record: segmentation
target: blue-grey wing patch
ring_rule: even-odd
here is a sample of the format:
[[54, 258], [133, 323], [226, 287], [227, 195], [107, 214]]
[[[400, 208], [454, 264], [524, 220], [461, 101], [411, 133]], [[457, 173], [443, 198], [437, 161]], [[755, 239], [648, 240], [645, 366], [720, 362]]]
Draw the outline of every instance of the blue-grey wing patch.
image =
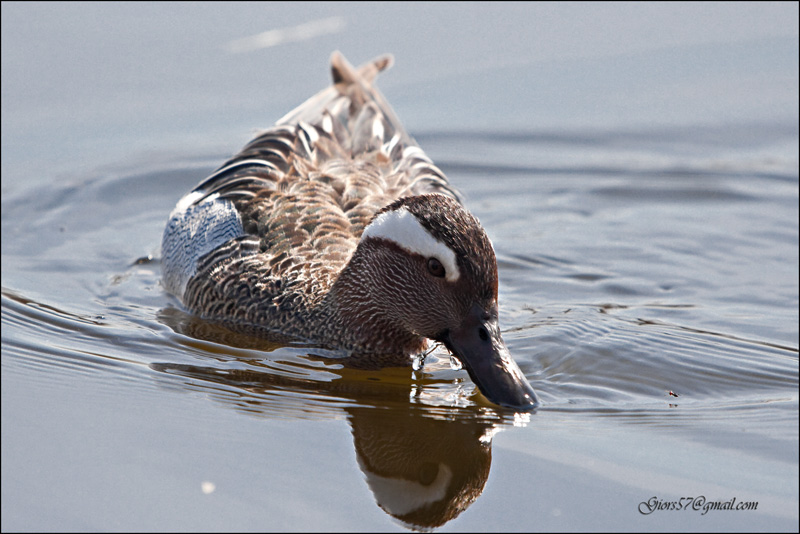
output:
[[188, 280], [197, 273], [199, 262], [201, 258], [229, 241], [244, 235], [241, 218], [232, 201], [213, 195], [205, 198], [199, 203], [195, 203], [195, 198], [203, 194], [196, 192], [188, 195], [181, 200], [171, 214], [162, 239], [162, 259], [163, 281], [168, 291], [182, 299]]

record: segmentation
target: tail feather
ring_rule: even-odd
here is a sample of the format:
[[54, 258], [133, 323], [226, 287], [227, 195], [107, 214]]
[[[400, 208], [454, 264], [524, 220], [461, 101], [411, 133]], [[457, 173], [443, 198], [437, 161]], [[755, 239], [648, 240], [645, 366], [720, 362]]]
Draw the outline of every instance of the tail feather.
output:
[[[331, 54], [331, 70], [333, 85], [318, 93], [280, 119], [276, 125], [294, 125], [304, 122], [315, 125], [326, 111], [337, 117], [342, 124], [349, 125], [348, 130], [355, 138], [373, 137], [373, 131], [381, 134], [380, 144], [387, 143], [396, 136], [403, 145], [416, 145], [415, 141], [407, 133], [391, 107], [377, 88], [373, 84], [379, 73], [389, 68], [393, 62], [393, 57], [389, 54], [381, 56], [356, 68], [351, 65], [340, 52], [336, 51]], [[373, 125], [368, 125], [366, 134], [357, 130], [357, 125], [362, 127], [368, 123], [364, 119], [365, 115], [373, 117]], [[374, 146], [374, 142], [356, 144], [356, 148], [370, 147]]]

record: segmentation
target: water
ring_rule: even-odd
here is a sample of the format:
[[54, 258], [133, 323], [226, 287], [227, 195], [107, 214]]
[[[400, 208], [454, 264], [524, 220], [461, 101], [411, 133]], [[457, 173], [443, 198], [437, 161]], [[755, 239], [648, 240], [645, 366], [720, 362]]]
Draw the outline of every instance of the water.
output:
[[[797, 6], [687, 7], [682, 15], [655, 4], [622, 14], [614, 7], [503, 6], [498, 9], [325, 4], [311, 17], [299, 6], [238, 6], [3, 6], [2, 290], [2, 530], [480, 530], [798, 530], [798, 217]], [[398, 63], [379, 83], [408, 129], [463, 193], [493, 241], [499, 261], [501, 321], [505, 342], [544, 403], [534, 414], [512, 414], [482, 402], [464, 370], [452, 369], [446, 351], [433, 351], [421, 369], [347, 370], [308, 347], [282, 347], [230, 332], [187, 315], [160, 287], [159, 243], [167, 215], [178, 199], [245, 142], [255, 127], [266, 126], [327, 83], [326, 57], [338, 47], [355, 63], [392, 50]], [[248, 53], [230, 53], [229, 43], [275, 28], [294, 28], [283, 43]], [[755, 510], [712, 510], [707, 503], [758, 503]], [[628, 51], [605, 39], [601, 28], [616, 29]], [[316, 33], [304, 38], [296, 26], [316, 20]], [[295, 74], [269, 84], [275, 66]], [[409, 35], [432, 40], [425, 54]], [[581, 22], [581, 47], [569, 32]]]

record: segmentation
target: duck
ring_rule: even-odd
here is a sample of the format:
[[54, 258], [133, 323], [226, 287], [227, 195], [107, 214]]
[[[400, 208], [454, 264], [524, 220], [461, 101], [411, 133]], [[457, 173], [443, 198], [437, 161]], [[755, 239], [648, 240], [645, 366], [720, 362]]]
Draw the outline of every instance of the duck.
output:
[[502, 339], [498, 317], [498, 269], [493, 245], [477, 218], [464, 207], [461, 195], [407, 132], [374, 82], [378, 74], [392, 65], [393, 57], [386, 54], [355, 68], [337, 51], [330, 56], [332, 84], [277, 121], [271, 128], [258, 132], [253, 140], [176, 203], [164, 230], [161, 249], [162, 284], [189, 312], [207, 320], [267, 337], [310, 343], [348, 354], [346, 359], [366, 367], [409, 366], [433, 344], [443, 345], [463, 366], [484, 397], [495, 405], [527, 411], [540, 405], [536, 394]]

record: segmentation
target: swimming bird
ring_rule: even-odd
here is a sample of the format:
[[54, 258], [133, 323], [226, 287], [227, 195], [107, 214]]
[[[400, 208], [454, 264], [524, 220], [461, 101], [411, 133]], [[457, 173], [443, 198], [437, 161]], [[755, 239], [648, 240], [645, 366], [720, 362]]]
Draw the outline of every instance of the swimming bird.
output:
[[162, 239], [162, 284], [190, 311], [206, 319], [265, 336], [278, 335], [348, 352], [350, 361], [365, 366], [411, 365], [412, 358], [426, 350], [429, 339], [442, 344], [462, 363], [484, 396], [497, 405], [528, 411], [538, 404], [536, 394], [505, 346], [498, 324], [498, 274], [494, 248], [477, 218], [463, 207], [459, 194], [406, 131], [374, 83], [377, 74], [391, 65], [392, 56], [382, 56], [356, 69], [337, 51], [330, 56], [333, 84], [312, 97], [257, 137], [179, 201], [170, 215]]

